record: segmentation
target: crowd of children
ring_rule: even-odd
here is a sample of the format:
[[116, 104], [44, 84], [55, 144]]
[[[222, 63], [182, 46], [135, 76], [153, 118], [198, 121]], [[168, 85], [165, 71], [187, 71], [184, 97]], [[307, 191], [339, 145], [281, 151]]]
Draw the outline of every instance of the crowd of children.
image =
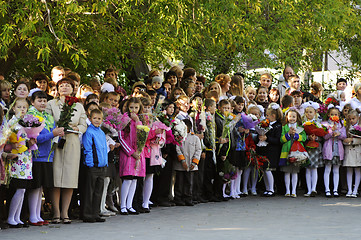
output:
[[244, 88], [243, 78], [239, 73], [232, 76], [221, 74], [206, 86], [205, 78], [197, 75], [193, 68], [180, 69], [176, 65], [163, 75], [160, 71], [152, 70], [144, 80], [135, 83], [129, 96], [118, 83], [116, 71], [110, 68], [106, 71], [103, 85], [95, 78], [88, 84], [81, 85], [80, 75], [58, 66], [51, 71], [51, 82], [45, 74], [36, 74], [32, 80], [20, 79], [12, 89], [10, 82], [4, 80], [0, 82], [1, 101], [0, 116], [1, 123], [0, 206], [1, 228], [9, 227], [16, 228], [73, 222], [71, 218], [79, 217], [84, 223], [104, 222], [106, 217], [117, 215], [136, 215], [150, 212], [152, 207], [191, 206], [200, 203], [227, 201], [251, 195], [269, 197], [282, 194], [286, 197], [295, 197], [303, 188], [305, 197], [315, 197], [323, 191], [326, 197], [339, 197], [342, 190], [346, 190], [346, 197], [356, 198], [361, 178], [361, 129], [359, 115], [361, 111], [361, 82], [353, 86], [353, 92], [347, 101], [347, 82], [344, 78], [337, 81], [337, 91], [328, 95], [323, 103], [321, 85], [313, 82], [311, 93], [301, 91], [300, 77], [295, 75], [291, 67], [286, 67], [283, 75], [284, 81], [276, 88], [272, 88], [272, 76], [267, 73], [261, 75], [259, 86]]

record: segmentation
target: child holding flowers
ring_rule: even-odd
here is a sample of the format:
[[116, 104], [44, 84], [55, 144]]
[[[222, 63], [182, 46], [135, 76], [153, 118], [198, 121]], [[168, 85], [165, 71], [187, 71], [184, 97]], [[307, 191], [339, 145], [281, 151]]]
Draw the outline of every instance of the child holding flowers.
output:
[[255, 131], [255, 125], [259, 124], [259, 119], [263, 118], [263, 107], [259, 105], [249, 104], [247, 111], [248, 115], [247, 116], [250, 120], [250, 126], [245, 126], [245, 129], [250, 129], [250, 134], [246, 138], [245, 143], [246, 141], [246, 155], [249, 162], [243, 173], [242, 182], [243, 186], [242, 188], [242, 192], [241, 196], [246, 197], [248, 194], [248, 182], [251, 174], [251, 194], [256, 197], [257, 193], [256, 188], [258, 177], [258, 172], [256, 166], [252, 165], [250, 156], [250, 152], [256, 150], [256, 147], [254, 143], [257, 137], [257, 133]]
[[[9, 142], [11, 143], [11, 154], [17, 154], [17, 158], [13, 161], [9, 170], [11, 179], [10, 184], [10, 188], [14, 189], [15, 193], [12, 198], [10, 204], [9, 212], [7, 222], [10, 228], [21, 228], [24, 224], [20, 219], [21, 212], [25, 193], [26, 189], [30, 187], [32, 176], [32, 159], [31, 152], [26, 145], [26, 136], [25, 132], [22, 132], [22, 127], [17, 123], [26, 113], [28, 109], [29, 105], [25, 99], [15, 99], [14, 104], [12, 109], [15, 114], [11, 120], [8, 123], [11, 127], [13, 131], [9, 138]], [[35, 139], [31, 139], [28, 141], [28, 145], [31, 146], [35, 144]]]
[[333, 181], [334, 185], [333, 194], [334, 197], [338, 197], [339, 172], [339, 168], [344, 158], [344, 150], [342, 142], [346, 137], [346, 131], [344, 126], [340, 121], [340, 110], [336, 107], [334, 105], [330, 104], [327, 111], [328, 121], [322, 124], [327, 128], [327, 133], [324, 137], [325, 141], [323, 147], [323, 157], [325, 165], [324, 180], [325, 189], [325, 193], [326, 197], [331, 197], [329, 185], [329, 177], [332, 167], [333, 169]]
[[[297, 185], [298, 181], [298, 173], [301, 165], [304, 164], [308, 157], [308, 155], [302, 144], [306, 139], [306, 134], [302, 126], [301, 118], [298, 112], [294, 109], [290, 109], [286, 114], [285, 119], [285, 124], [282, 128], [282, 132], [280, 140], [283, 145], [281, 150], [280, 163], [281, 169], [284, 173], [284, 178], [286, 190], [285, 197], [297, 197], [296, 192]], [[290, 192], [290, 188], [291, 174], [292, 176], [292, 193]]]
[[230, 132], [226, 131], [224, 134], [224, 126], [226, 121], [226, 117], [227, 113], [229, 113], [231, 109], [231, 105], [228, 100], [224, 99], [219, 102], [218, 106], [218, 110], [215, 115], [216, 131], [216, 155], [217, 153], [216, 162], [216, 167], [218, 175], [216, 177], [214, 181], [215, 189], [215, 194], [216, 198], [222, 199], [226, 198], [225, 197], [221, 190], [225, 187], [223, 183], [222, 177], [218, 174], [222, 172], [224, 165], [224, 160], [225, 162], [231, 146]]
[[153, 177], [155, 173], [159, 173], [163, 162], [161, 151], [161, 147], [163, 147], [165, 143], [166, 138], [165, 131], [169, 131], [171, 127], [168, 127], [164, 124], [153, 117], [151, 107], [152, 107], [151, 102], [149, 98], [141, 98], [142, 103], [144, 108], [143, 118], [149, 122], [147, 125], [152, 125], [147, 139], [145, 148], [144, 153], [146, 160], [146, 176], [143, 184], [142, 205], [140, 209], [141, 212], [149, 213], [150, 211], [149, 207], [150, 199], [153, 189]]
[[53, 157], [54, 153], [51, 151], [52, 139], [55, 137], [64, 135], [64, 129], [55, 127], [55, 123], [53, 117], [45, 111], [47, 104], [47, 94], [42, 91], [37, 91], [31, 94], [31, 99], [32, 105], [29, 109], [28, 113], [35, 117], [39, 117], [43, 119], [44, 127], [36, 139], [38, 150], [33, 152], [32, 158], [33, 162], [33, 172], [32, 188], [29, 192], [29, 210], [30, 214], [29, 221], [30, 225], [38, 226], [50, 224], [41, 218], [42, 194], [43, 188], [49, 189], [53, 188]]
[[324, 129], [319, 120], [317, 112], [319, 108], [319, 104], [315, 102], [310, 101], [301, 105], [304, 110], [304, 115], [303, 117], [304, 121], [303, 125], [307, 136], [307, 140], [305, 146], [309, 156], [310, 165], [306, 167], [306, 181], [308, 192], [303, 196], [308, 197], [314, 197], [317, 195], [316, 188], [318, 179], [318, 175], [317, 168], [323, 166], [322, 155], [321, 156], [322, 150], [321, 139], [327, 133]]
[[281, 152], [281, 146], [280, 139], [282, 131], [282, 126], [281, 122], [283, 115], [279, 105], [276, 103], [271, 103], [266, 111], [266, 120], [268, 120], [270, 129], [267, 131], [265, 135], [258, 135], [258, 141], [267, 141], [267, 145], [263, 147], [257, 147], [257, 153], [265, 157], [269, 160], [269, 164], [264, 164], [264, 179], [266, 190], [263, 195], [267, 197], [274, 196], [274, 179], [272, 171], [275, 171], [278, 166], [280, 156]]
[[177, 154], [178, 161], [175, 162], [174, 167], [176, 172], [175, 191], [175, 195], [174, 199], [175, 203], [179, 206], [193, 206], [192, 198], [192, 194], [193, 176], [194, 172], [198, 170], [198, 165], [200, 157], [202, 151], [200, 139], [196, 135], [191, 132], [192, 127], [192, 123], [188, 118], [183, 120], [187, 127], [187, 131], [188, 135], [184, 142], [183, 142], [182, 146], [176, 146]]
[[[235, 148], [232, 152], [232, 156], [230, 159], [230, 163], [236, 167], [236, 171], [237, 175], [236, 179], [231, 181], [231, 192], [230, 194], [232, 198], [239, 198], [241, 193], [242, 193], [240, 188], [243, 170], [247, 167], [246, 153], [246, 149], [245, 138], [248, 133], [249, 135], [249, 129], [244, 129], [243, 118], [237, 122], [234, 129], [235, 143]], [[234, 101], [235, 105], [233, 113], [236, 114], [242, 114], [244, 115], [246, 111], [244, 98], [240, 96], [235, 96]]]
[[143, 107], [140, 100], [137, 98], [133, 97], [126, 101], [125, 110], [126, 114], [130, 115], [131, 120], [127, 127], [119, 132], [119, 138], [121, 150], [120, 149], [119, 170], [119, 174], [123, 181], [121, 189], [121, 215], [135, 214], [139, 214], [139, 212], [135, 211], [132, 206], [137, 183], [137, 177], [145, 177], [145, 160], [144, 153], [138, 149], [137, 144], [137, 126], [142, 124], [142, 123], [137, 115], [143, 113]]
[[[361, 174], [360, 170], [361, 164], [361, 159], [359, 155], [361, 151], [361, 139], [360, 132], [361, 128], [359, 124], [359, 116], [357, 110], [351, 110], [348, 114], [347, 121], [347, 125], [346, 125], [348, 137], [342, 141], [345, 146], [345, 154], [343, 164], [344, 167], [347, 167], [347, 179], [348, 191], [345, 197], [351, 197], [356, 198], [361, 178]], [[353, 171], [355, 174], [355, 180], [354, 187], [352, 190], [353, 176]]]

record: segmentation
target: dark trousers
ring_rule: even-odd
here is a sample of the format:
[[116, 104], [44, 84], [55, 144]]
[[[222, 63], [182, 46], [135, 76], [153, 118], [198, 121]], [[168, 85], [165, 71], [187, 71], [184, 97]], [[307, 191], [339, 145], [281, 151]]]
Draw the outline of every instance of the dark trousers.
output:
[[224, 161], [219, 157], [221, 156], [217, 156], [216, 169], [216, 173], [215, 175], [213, 187], [214, 195], [217, 198], [223, 198], [223, 190], [222, 192], [223, 184], [224, 182], [222, 177], [218, 174], [223, 171], [224, 165]]
[[137, 184], [132, 206], [134, 209], [139, 210], [142, 208], [143, 199], [143, 195], [144, 179], [143, 177], [139, 177], [138, 179], [137, 177]]
[[170, 188], [172, 176], [173, 160], [177, 158], [174, 155], [175, 150], [173, 153], [169, 153], [166, 159], [167, 161], [165, 165], [161, 170], [159, 176], [156, 173], [154, 176], [154, 186], [152, 194], [152, 198], [151, 198], [153, 202], [161, 203], [162, 202], [169, 202]]
[[213, 160], [213, 152], [211, 151], [206, 151], [206, 156], [204, 160], [204, 167], [203, 186], [203, 197], [208, 200], [212, 198], [214, 196], [214, 192], [213, 181], [215, 179], [216, 171], [216, 166]]
[[99, 218], [100, 206], [102, 195], [104, 185], [104, 181], [107, 169], [104, 167], [99, 168], [95, 167], [90, 168], [86, 166], [85, 172], [86, 170], [86, 179], [84, 193], [83, 219], [92, 219]]
[[194, 172], [180, 171], [176, 171], [176, 178], [174, 192], [175, 196], [174, 199], [175, 201], [192, 202], [192, 194], [193, 180]]
[[193, 192], [193, 199], [196, 200], [196, 201], [201, 199], [203, 194], [203, 187], [204, 175], [204, 171], [205, 159], [200, 159], [199, 163], [198, 164], [198, 171], [195, 171], [194, 173]]

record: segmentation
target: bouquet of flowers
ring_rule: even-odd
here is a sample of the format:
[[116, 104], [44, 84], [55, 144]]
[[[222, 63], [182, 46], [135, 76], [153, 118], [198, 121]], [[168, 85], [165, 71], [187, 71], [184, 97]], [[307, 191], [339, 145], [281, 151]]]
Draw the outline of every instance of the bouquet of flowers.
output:
[[[72, 128], [70, 126], [71, 119], [74, 115], [73, 112], [76, 111], [75, 106], [75, 104], [79, 101], [76, 97], [72, 97], [66, 96], [65, 99], [60, 115], [60, 117], [57, 123], [58, 127], [63, 127], [65, 131], [70, 130], [71, 132]], [[55, 139], [51, 151], [51, 152], [54, 151], [56, 146], [60, 149], [64, 147], [66, 140], [65, 138], [60, 138], [56, 141]]]
[[196, 134], [199, 134], [205, 131], [206, 125], [206, 117], [204, 109], [204, 104], [200, 104], [200, 101], [199, 103], [197, 98], [194, 109], [195, 107], [195, 112], [193, 112], [189, 115], [193, 118], [194, 122], [194, 130]]
[[29, 149], [26, 146], [25, 137], [26, 139], [26, 135], [25, 133], [17, 134], [20, 132], [12, 132], [10, 136], [9, 137], [9, 142], [12, 146], [12, 148], [11, 153], [16, 154], [20, 154], [24, 152]]
[[[228, 112], [225, 112], [224, 115], [224, 121], [221, 138], [227, 138], [234, 127], [241, 117], [241, 115], [239, 115], [237, 116], [232, 113]], [[219, 151], [220, 151], [223, 145], [224, 144], [220, 144], [219, 147]]]
[[245, 129], [254, 129], [255, 127], [260, 121], [256, 116], [252, 114], [248, 114], [248, 115], [244, 113], [241, 113], [241, 116], [243, 121], [243, 125]]
[[[324, 137], [327, 133], [327, 128], [323, 126], [323, 125], [316, 121], [306, 121], [303, 125], [305, 131], [307, 135], [315, 135], [318, 137]], [[309, 140], [306, 144], [306, 147], [311, 148], [315, 148], [319, 147], [319, 143], [318, 142]]]
[[230, 163], [228, 159], [226, 159], [224, 163], [224, 164], [223, 168], [221, 172], [219, 172], [219, 176], [221, 176], [224, 182], [227, 183], [231, 181], [232, 180], [236, 179], [237, 175], [236, 168]]
[[334, 116], [330, 117], [330, 119], [333, 123], [334, 121], [334, 124], [341, 122], [340, 121], [339, 117], [337, 116]]
[[327, 119], [327, 112], [328, 110], [326, 105], [324, 104], [320, 104], [320, 106], [318, 110], [318, 112], [322, 119], [325, 120]]
[[113, 108], [107, 109], [109, 108], [103, 108], [104, 115], [104, 119], [102, 123], [101, 129], [106, 133], [110, 133], [111, 135], [115, 136], [119, 133], [118, 132], [125, 128], [129, 123], [131, 119], [128, 117], [127, 113], [123, 115], [122, 115], [120, 110], [117, 108]]
[[[288, 155], [287, 160], [288, 158], [288, 163], [297, 166], [305, 166], [307, 165], [309, 156], [307, 152], [303, 146], [299, 141], [295, 141], [292, 135], [291, 137], [291, 148]], [[296, 133], [299, 134], [304, 130], [303, 128], [296, 126]]]
[[150, 129], [148, 126], [142, 125], [137, 125], [136, 129], [137, 137], [137, 151], [139, 154], [142, 153], [143, 150], [145, 146], [148, 136]]
[[349, 132], [349, 133], [352, 137], [361, 138], [361, 126], [357, 125], [353, 127], [352, 127]]
[[336, 105], [334, 106], [339, 105], [339, 101], [332, 96], [330, 97], [328, 97], [325, 102], [326, 107], [327, 106], [331, 104]]
[[[27, 138], [32, 139], [32, 138], [35, 139], [39, 136], [40, 132], [44, 129], [45, 125], [44, 120], [43, 118], [39, 116], [35, 116], [30, 114], [26, 114], [24, 117], [19, 120], [19, 123], [22, 127], [18, 134], [24, 131], [27, 137]], [[37, 150], [38, 148], [36, 144], [34, 144], [28, 149], [33, 150]]]
[[153, 112], [153, 116], [157, 118], [160, 122], [164, 123], [166, 126], [170, 127], [171, 125], [171, 120], [167, 117], [166, 112], [165, 110], [162, 110], [162, 104], [164, 101], [165, 97], [163, 95], [159, 95], [159, 98], [156, 106]]
[[71, 121], [71, 117], [74, 115], [73, 112], [76, 111], [75, 106], [75, 104], [79, 101], [76, 97], [72, 97], [66, 96], [65, 99], [65, 101], [63, 105], [59, 120], [57, 123], [58, 127], [62, 127], [66, 130], [72, 130], [72, 129], [69, 125]]
[[[272, 126], [270, 126], [270, 121], [267, 119], [266, 119], [262, 121], [255, 127], [256, 132], [260, 135], [265, 135], [268, 131], [272, 129]], [[257, 145], [257, 146], [262, 147], [264, 147], [268, 145], [268, 142], [264, 141], [259, 141]]]
[[259, 155], [256, 152], [253, 148], [251, 148], [247, 151], [246, 152], [246, 156], [249, 160], [249, 162], [248, 166], [254, 166], [255, 170], [258, 171], [259, 176], [260, 176], [259, 180], [261, 180], [263, 175], [264, 169], [263, 167], [266, 166], [268, 167], [269, 165], [269, 161], [267, 157]]
[[214, 151], [216, 147], [215, 139], [216, 137], [215, 127], [215, 123], [214, 116], [213, 117], [210, 113], [206, 113], [206, 132], [205, 136], [210, 144], [210, 145]]
[[173, 123], [172, 121], [172, 126], [171, 128], [172, 132], [171, 136], [167, 136], [171, 139], [169, 139], [170, 142], [179, 145], [177, 146], [181, 146], [183, 142], [187, 135], [187, 127], [184, 122], [178, 119], [174, 119]]

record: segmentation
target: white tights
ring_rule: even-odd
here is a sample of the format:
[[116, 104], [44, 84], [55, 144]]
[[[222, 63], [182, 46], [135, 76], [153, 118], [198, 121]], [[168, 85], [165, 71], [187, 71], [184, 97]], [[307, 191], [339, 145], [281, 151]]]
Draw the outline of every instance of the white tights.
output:
[[150, 198], [152, 193], [153, 185], [153, 178], [154, 174], [147, 174], [144, 181], [143, 188], [143, 202], [142, 207], [145, 208], [149, 208]]
[[242, 173], [244, 171], [237, 168], [237, 176], [235, 180], [231, 180], [231, 191], [230, 195], [233, 197], [238, 197], [239, 194], [241, 194], [240, 185], [241, 185]]
[[121, 191], [121, 210], [124, 210], [125, 208], [130, 209], [132, 209], [132, 205], [134, 196], [136, 190], [137, 180], [135, 179], [131, 180], [124, 180], [122, 184]]
[[258, 178], [258, 171], [254, 170], [254, 168], [253, 167], [249, 167], [244, 170], [242, 180], [243, 184], [243, 188], [242, 192], [244, 193], [248, 193], [248, 183], [251, 172], [253, 172], [252, 176], [251, 177], [251, 190], [252, 192], [256, 192], [256, 186]]
[[308, 192], [306, 193], [310, 194], [315, 191], [316, 191], [316, 189], [318, 178], [317, 168], [306, 168], [306, 181]]
[[333, 191], [336, 192], [338, 191], [339, 177], [339, 165], [326, 164], [325, 167], [324, 176], [325, 192], [329, 192], [330, 191], [329, 184], [329, 177], [331, 172], [331, 168], [333, 168], [333, 179], [334, 187]]
[[[360, 168], [348, 167], [347, 168], [347, 180], [348, 190], [348, 194], [357, 194], [357, 193], [361, 178], [361, 173]], [[355, 172], [355, 181], [354, 188], [352, 191], [353, 176], [353, 172]]]
[[42, 195], [42, 189], [41, 187], [36, 189], [30, 190], [28, 197], [29, 209], [30, 216], [29, 218], [30, 222], [35, 223], [44, 221], [41, 217], [41, 213]]
[[103, 190], [101, 202], [100, 207], [100, 211], [101, 213], [105, 213], [108, 212], [105, 207], [106, 203], [106, 199], [108, 190], [108, 187], [110, 183], [110, 177], [105, 177], [104, 180]]
[[12, 225], [23, 224], [25, 224], [20, 220], [20, 216], [24, 199], [25, 189], [17, 189], [11, 201], [9, 211], [7, 222]]
[[274, 192], [274, 180], [273, 175], [271, 171], [265, 171], [264, 174], [263, 178], [264, 178], [265, 185], [266, 191], [273, 192]]
[[286, 194], [290, 194], [290, 188], [291, 174], [292, 176], [292, 194], [296, 194], [297, 185], [298, 181], [298, 173], [288, 173], [286, 172], [284, 176], [286, 190]]

